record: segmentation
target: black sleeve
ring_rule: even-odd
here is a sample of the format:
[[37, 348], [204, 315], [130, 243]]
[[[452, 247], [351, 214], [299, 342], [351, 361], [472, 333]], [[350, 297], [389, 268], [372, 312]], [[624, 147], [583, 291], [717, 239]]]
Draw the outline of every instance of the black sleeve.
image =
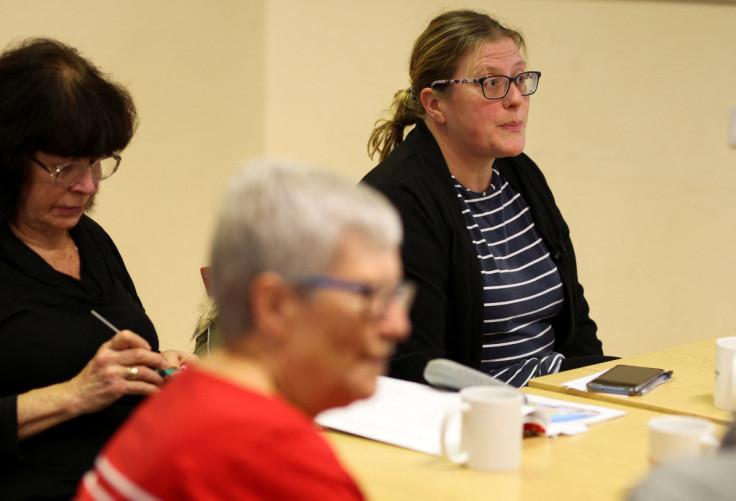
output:
[[411, 337], [399, 345], [390, 365], [389, 376], [412, 381], [424, 382], [423, 373], [427, 361], [440, 357], [447, 357], [446, 328], [448, 321], [448, 288], [450, 251], [448, 247], [448, 231], [444, 224], [442, 211], [426, 185], [417, 188], [416, 179], [392, 176], [388, 169], [376, 169], [362, 180], [384, 194], [393, 204], [400, 214], [404, 229], [404, 238], [401, 250], [405, 277], [417, 284], [417, 294], [410, 314], [412, 325]]
[[0, 396], [0, 466], [7, 466], [12, 464], [17, 460], [18, 444], [17, 417], [17, 395]]
[[565, 246], [566, 259], [570, 268], [569, 275], [569, 282], [571, 290], [570, 299], [573, 303], [572, 313], [575, 317], [571, 319], [572, 324], [567, 342], [562, 347], [563, 354], [568, 357], [599, 355], [603, 355], [602, 344], [597, 335], [597, 326], [590, 316], [590, 309], [584, 294], [584, 290], [578, 279], [576, 259], [573, 246], [569, 237]]
[[435, 358], [447, 356], [445, 341], [448, 307], [447, 289], [449, 268], [447, 264], [449, 260], [448, 249], [441, 243], [447, 239], [436, 223], [439, 217], [437, 203], [426, 203], [410, 187], [397, 185], [380, 188], [396, 207], [401, 215], [405, 234], [402, 249], [405, 277], [417, 284], [417, 295], [411, 311], [412, 333], [410, 338], [399, 346], [390, 366], [390, 376], [413, 381], [423, 382], [423, 371], [427, 362]]

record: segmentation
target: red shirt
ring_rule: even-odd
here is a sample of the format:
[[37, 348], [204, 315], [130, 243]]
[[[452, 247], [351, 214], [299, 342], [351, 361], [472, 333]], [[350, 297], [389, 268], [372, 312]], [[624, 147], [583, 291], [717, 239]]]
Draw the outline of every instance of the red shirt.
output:
[[87, 473], [80, 484], [76, 500], [241, 500], [364, 500], [360, 490], [343, 468], [326, 442], [318, 433], [311, 418], [282, 400], [253, 392], [195, 369], [189, 369], [173, 378], [160, 393], [148, 399], [116, 433], [97, 458], [94, 469]]

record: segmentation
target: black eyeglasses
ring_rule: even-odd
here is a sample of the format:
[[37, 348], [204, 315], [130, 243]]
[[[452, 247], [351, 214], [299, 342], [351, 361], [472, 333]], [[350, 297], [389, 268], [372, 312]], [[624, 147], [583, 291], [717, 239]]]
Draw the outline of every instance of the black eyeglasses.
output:
[[120, 155], [111, 155], [111, 156], [100, 158], [91, 163], [83, 162], [73, 162], [59, 166], [53, 169], [46, 166], [34, 156], [32, 160], [49, 173], [53, 181], [57, 186], [67, 188], [74, 185], [84, 176], [87, 171], [91, 171], [92, 177], [94, 181], [100, 181], [108, 178], [115, 173], [120, 163], [121, 159]]
[[364, 298], [364, 312], [367, 319], [377, 321], [384, 318], [391, 304], [398, 303], [405, 311], [409, 311], [415, 295], [415, 285], [412, 281], [403, 280], [391, 285], [374, 285], [362, 282], [350, 281], [322, 275], [308, 277], [298, 282], [298, 286], [306, 288], [326, 288], [340, 290], [360, 295]]
[[536, 92], [541, 74], [541, 72], [529, 71], [510, 77], [503, 75], [493, 75], [480, 78], [441, 80], [434, 81], [429, 85], [433, 89], [438, 86], [459, 83], [476, 83], [480, 85], [485, 98], [492, 100], [501, 99], [506, 96], [510, 88], [511, 82], [515, 84], [522, 96], [527, 96]]

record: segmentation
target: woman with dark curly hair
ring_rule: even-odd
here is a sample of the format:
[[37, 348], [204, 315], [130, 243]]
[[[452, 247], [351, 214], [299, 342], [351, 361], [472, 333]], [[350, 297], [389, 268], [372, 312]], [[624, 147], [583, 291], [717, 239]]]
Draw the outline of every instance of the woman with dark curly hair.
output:
[[[86, 215], [93, 203], [101, 181], [113, 175], [121, 164], [120, 152], [127, 146], [136, 128], [136, 110], [128, 91], [111, 81], [74, 49], [50, 39], [31, 39], [0, 54], [0, 344], [0, 499], [69, 499], [82, 473], [91, 466], [96, 453], [143, 395], [154, 393], [165, 380], [159, 370], [180, 366], [186, 356], [178, 352], [158, 353], [158, 336], [144, 309], [118, 250], [103, 229]], [[115, 333], [90, 313], [93, 309], [121, 330]]]

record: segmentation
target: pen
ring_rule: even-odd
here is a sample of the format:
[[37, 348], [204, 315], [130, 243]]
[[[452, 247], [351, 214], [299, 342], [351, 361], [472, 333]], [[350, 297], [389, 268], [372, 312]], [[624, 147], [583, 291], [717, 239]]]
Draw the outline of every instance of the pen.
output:
[[[121, 331], [100, 314], [93, 309], [89, 312], [107, 326], [114, 332], [117, 333]], [[165, 370], [159, 369], [155, 369], [156, 372], [163, 377], [169, 376], [180, 369], [176, 368], [170, 368]]]
[[661, 374], [661, 375], [654, 380], [647, 386], [642, 389], [639, 395], [643, 395], [651, 390], [664, 383], [670, 381], [673, 373], [674, 372], [670, 370]]

